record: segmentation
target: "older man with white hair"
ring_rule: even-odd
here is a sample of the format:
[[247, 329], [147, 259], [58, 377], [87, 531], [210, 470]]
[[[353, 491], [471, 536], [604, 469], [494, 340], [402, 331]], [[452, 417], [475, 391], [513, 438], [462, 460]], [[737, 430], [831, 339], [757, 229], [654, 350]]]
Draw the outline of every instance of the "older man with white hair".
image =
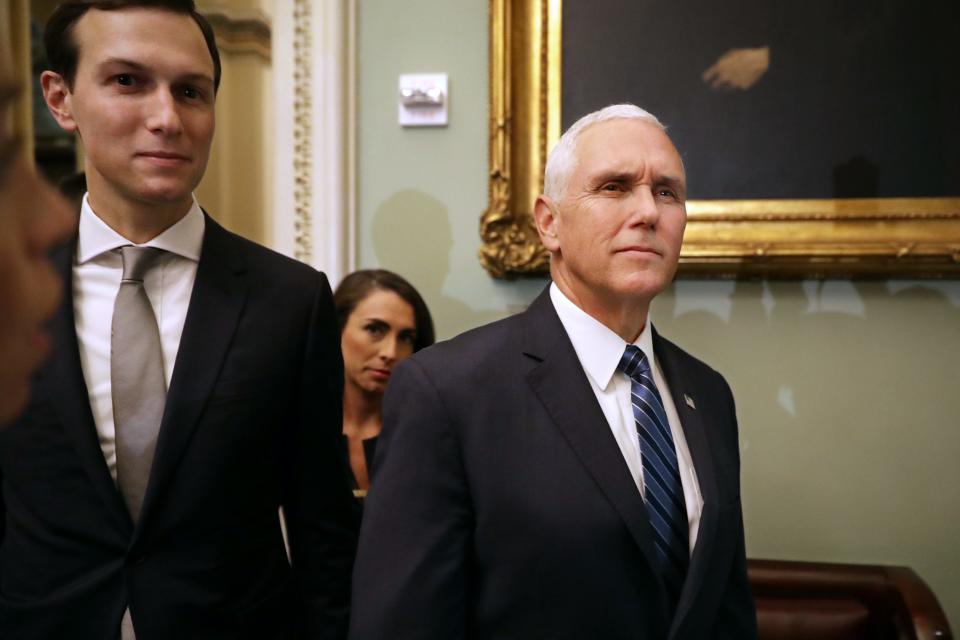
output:
[[354, 640], [452, 638], [755, 639], [755, 611], [747, 580], [739, 481], [737, 426], [732, 394], [723, 376], [660, 336], [649, 323], [649, 304], [675, 275], [686, 219], [686, 175], [679, 155], [657, 118], [633, 105], [615, 105], [583, 117], [566, 132], [548, 158], [544, 192], [535, 203], [535, 221], [543, 244], [551, 253], [551, 283], [525, 313], [481, 328], [416, 354], [397, 368], [385, 399], [384, 420], [354, 574], [351, 636]]

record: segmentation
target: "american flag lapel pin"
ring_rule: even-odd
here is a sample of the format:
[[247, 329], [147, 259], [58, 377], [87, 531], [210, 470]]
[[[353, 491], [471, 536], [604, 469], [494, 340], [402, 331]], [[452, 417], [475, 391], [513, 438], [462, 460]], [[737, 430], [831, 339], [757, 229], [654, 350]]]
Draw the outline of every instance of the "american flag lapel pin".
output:
[[690, 395], [686, 394], [684, 394], [684, 398], [687, 405], [692, 409], [696, 409], [696, 407], [695, 403], [693, 399]]

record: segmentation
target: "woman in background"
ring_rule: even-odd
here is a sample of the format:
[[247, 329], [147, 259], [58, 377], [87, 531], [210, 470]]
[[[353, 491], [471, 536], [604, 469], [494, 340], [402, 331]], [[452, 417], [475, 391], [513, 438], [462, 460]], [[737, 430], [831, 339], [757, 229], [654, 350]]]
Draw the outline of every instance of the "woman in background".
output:
[[10, 129], [11, 108], [21, 91], [11, 76], [4, 46], [0, 50], [0, 427], [17, 415], [26, 404], [31, 373], [41, 362], [49, 349], [49, 342], [42, 329], [42, 325], [55, 308], [61, 289], [60, 283], [47, 259], [47, 253], [56, 244], [64, 240], [73, 228], [75, 217], [66, 203], [48, 184], [33, 171], [23, 153], [17, 138]]
[[343, 410], [343, 432], [347, 440], [350, 466], [356, 483], [355, 495], [363, 498], [369, 486], [369, 468], [376, 440], [382, 425], [382, 402], [388, 381], [396, 364], [434, 342], [434, 327], [428, 308], [415, 288], [401, 277], [387, 270], [358, 270], [344, 278], [333, 295], [340, 329], [345, 375]]

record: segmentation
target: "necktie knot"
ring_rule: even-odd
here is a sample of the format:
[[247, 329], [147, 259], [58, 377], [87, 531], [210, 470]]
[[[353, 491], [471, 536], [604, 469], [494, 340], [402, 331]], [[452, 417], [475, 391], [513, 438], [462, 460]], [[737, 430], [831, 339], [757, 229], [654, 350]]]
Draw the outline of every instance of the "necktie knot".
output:
[[642, 377], [650, 378], [650, 367], [648, 359], [642, 350], [634, 344], [627, 345], [618, 367], [623, 373], [633, 380], [639, 382]]
[[122, 281], [143, 282], [145, 274], [160, 256], [162, 250], [150, 247], [140, 247], [129, 245], [121, 247], [121, 252], [123, 264], [123, 270]]

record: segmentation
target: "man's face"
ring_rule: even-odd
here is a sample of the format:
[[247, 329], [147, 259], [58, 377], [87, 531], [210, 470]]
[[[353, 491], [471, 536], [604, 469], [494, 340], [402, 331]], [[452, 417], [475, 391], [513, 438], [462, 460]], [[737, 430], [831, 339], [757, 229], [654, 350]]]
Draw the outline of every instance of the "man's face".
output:
[[634, 301], [649, 301], [669, 284], [676, 270], [686, 221], [686, 188], [684, 168], [678, 153], [665, 133], [652, 124], [640, 120], [616, 119], [594, 125], [581, 133], [576, 148], [577, 162], [560, 201], [551, 205], [553, 213], [547, 229], [541, 231], [546, 246], [553, 254], [552, 269], [555, 280], [561, 280], [579, 302], [611, 308]]
[[199, 27], [189, 15], [154, 9], [133, 8], [109, 11], [90, 10], [75, 24], [74, 37], [78, 47], [78, 64], [73, 89], [64, 100], [68, 118], [64, 128], [78, 130], [85, 147], [87, 180], [94, 203], [127, 206], [188, 203], [205, 170], [214, 129], [214, 65]]

